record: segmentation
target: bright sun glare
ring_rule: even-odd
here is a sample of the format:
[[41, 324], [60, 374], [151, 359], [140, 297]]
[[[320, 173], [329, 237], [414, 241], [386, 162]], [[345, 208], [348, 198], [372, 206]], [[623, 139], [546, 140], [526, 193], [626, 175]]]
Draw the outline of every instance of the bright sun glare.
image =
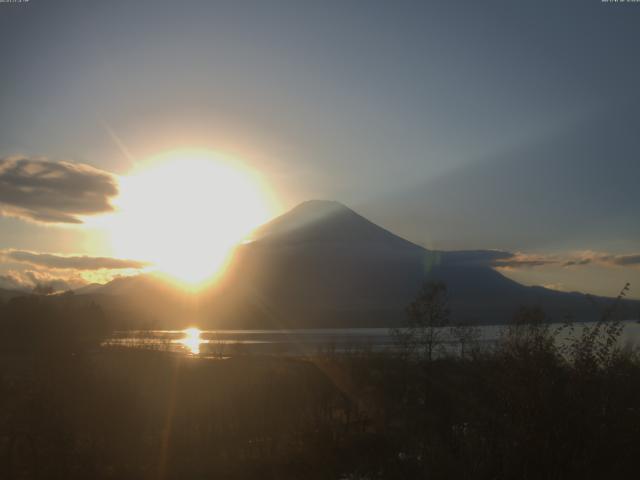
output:
[[180, 339], [178, 342], [184, 346], [191, 354], [196, 355], [200, 355], [200, 346], [203, 342], [201, 338], [201, 330], [197, 328], [189, 328], [184, 331], [184, 338]]
[[149, 261], [160, 271], [192, 287], [213, 279], [223, 270], [233, 248], [254, 228], [268, 220], [272, 211], [272, 202], [257, 175], [233, 161], [211, 152], [195, 151], [177, 151], [155, 157], [138, 167], [132, 174], [122, 178], [120, 184], [121, 193], [115, 203], [118, 211], [110, 228], [113, 251], [119, 256]]

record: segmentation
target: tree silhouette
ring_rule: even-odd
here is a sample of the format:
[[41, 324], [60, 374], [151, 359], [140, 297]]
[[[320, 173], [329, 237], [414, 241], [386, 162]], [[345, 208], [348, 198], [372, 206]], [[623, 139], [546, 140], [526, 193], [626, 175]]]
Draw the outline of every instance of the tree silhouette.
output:
[[477, 347], [478, 341], [481, 336], [481, 331], [478, 327], [468, 323], [463, 322], [450, 326], [450, 336], [460, 345], [460, 357], [464, 358], [470, 347], [473, 349]]
[[446, 285], [441, 282], [427, 282], [422, 287], [416, 299], [407, 307], [408, 327], [404, 332], [397, 332], [403, 336], [402, 340], [407, 348], [430, 361], [433, 359], [434, 352], [438, 345], [442, 343], [444, 335], [442, 328], [450, 324], [450, 311]]

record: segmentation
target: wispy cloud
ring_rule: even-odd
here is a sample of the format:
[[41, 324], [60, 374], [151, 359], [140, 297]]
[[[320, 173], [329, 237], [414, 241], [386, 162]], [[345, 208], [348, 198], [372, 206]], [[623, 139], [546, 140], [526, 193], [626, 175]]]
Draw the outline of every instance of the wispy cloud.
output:
[[557, 263], [557, 260], [549, 256], [536, 254], [514, 253], [510, 258], [497, 260], [491, 265], [498, 268], [528, 268], [544, 266]]
[[27, 287], [20, 275], [12, 271], [7, 272], [7, 273], [0, 275], [0, 288], [10, 290], [23, 290], [32, 287]]
[[36, 289], [53, 293], [77, 289], [92, 283], [105, 284], [119, 277], [135, 275], [140, 271], [132, 270], [86, 270], [88, 271], [66, 269], [62, 270], [48, 269], [36, 267], [23, 269], [16, 268], [3, 271], [0, 275], [0, 288], [9, 290], [32, 291]]
[[135, 260], [106, 257], [98, 257], [79, 255], [64, 255], [17, 250], [10, 250], [0, 250], [0, 288], [13, 290], [57, 292], [79, 288], [90, 283], [106, 283], [119, 276], [126, 276], [138, 274], [150, 264]]
[[118, 187], [114, 176], [109, 173], [84, 164], [48, 161], [43, 159], [14, 156], [0, 159], [0, 214], [45, 223], [82, 223], [81, 216], [99, 214], [114, 210], [109, 201], [118, 194]]
[[541, 286], [547, 289], [565, 292], [570, 290], [562, 283], [549, 283], [541, 285]]
[[468, 266], [490, 266], [500, 268], [518, 268], [535, 267], [557, 262], [557, 260], [548, 256], [533, 254], [527, 254], [519, 252], [515, 253], [501, 250], [474, 250], [470, 251], [445, 252], [445, 261], [450, 264], [456, 264]]
[[449, 263], [483, 266], [490, 266], [501, 269], [516, 269], [552, 266], [574, 268], [590, 265], [596, 265], [602, 267], [640, 267], [640, 254], [635, 253], [627, 254], [614, 254], [606, 252], [584, 251], [561, 254], [530, 253], [524, 252], [510, 252], [498, 250], [478, 250], [474, 251], [446, 252], [445, 257]]
[[111, 270], [124, 269], [141, 269], [149, 265], [140, 261], [107, 257], [75, 256], [67, 256], [18, 250], [7, 250], [1, 253], [6, 260], [54, 269], [95, 270], [107, 269]]
[[26, 270], [21, 272], [17, 271], [10, 271], [0, 276], [0, 288], [11, 290], [24, 291], [34, 291], [52, 293], [66, 291], [76, 287], [81, 286], [88, 282], [79, 277], [72, 277], [68, 278], [55, 276], [47, 272]]
[[586, 251], [576, 254], [576, 256], [564, 262], [562, 266], [571, 267], [593, 264], [597, 264], [603, 266], [630, 267], [640, 267], [640, 254], [636, 253], [630, 254], [614, 254], [603, 252]]

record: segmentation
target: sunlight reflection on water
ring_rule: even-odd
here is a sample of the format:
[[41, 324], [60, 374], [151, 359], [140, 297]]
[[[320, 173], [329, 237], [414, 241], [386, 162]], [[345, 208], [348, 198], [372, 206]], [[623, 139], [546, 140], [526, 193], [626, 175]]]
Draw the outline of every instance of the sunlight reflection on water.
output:
[[196, 355], [200, 355], [200, 346], [204, 342], [201, 337], [202, 331], [197, 328], [189, 328], [184, 331], [185, 337], [177, 341], [177, 342], [185, 347], [191, 354]]
[[[349, 351], [355, 349], [370, 349], [376, 351], [381, 351], [394, 348], [394, 341], [388, 328], [352, 328], [293, 330], [203, 330], [196, 328], [189, 328], [185, 330], [146, 330], [117, 332], [102, 345], [138, 348], [172, 352], [207, 358], [225, 358], [229, 355], [264, 354], [311, 355], [326, 351]], [[640, 323], [626, 320], [624, 329], [619, 339], [620, 346], [624, 348], [640, 347]], [[496, 325], [479, 326], [480, 334], [479, 343], [487, 347], [496, 343], [505, 327]], [[442, 328], [443, 342], [453, 350], [457, 348], [456, 342], [448, 338], [449, 332], [447, 328]], [[590, 324], [576, 324], [576, 333], [580, 332], [581, 328]], [[567, 331], [556, 338], [561, 343], [566, 337]], [[552, 330], [558, 328], [561, 324], [550, 324]]]

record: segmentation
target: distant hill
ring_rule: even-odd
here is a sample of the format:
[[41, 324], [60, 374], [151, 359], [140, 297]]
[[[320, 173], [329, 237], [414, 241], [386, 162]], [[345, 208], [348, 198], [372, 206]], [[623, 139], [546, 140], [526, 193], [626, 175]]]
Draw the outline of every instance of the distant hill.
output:
[[119, 277], [104, 285], [92, 284], [75, 291], [74, 301], [79, 302], [90, 300], [95, 302], [101, 306], [109, 318], [113, 320], [117, 328], [151, 329], [176, 328], [196, 324], [197, 298], [192, 294], [184, 291], [165, 279], [149, 274]]
[[5, 302], [12, 298], [20, 296], [23, 296], [27, 294], [27, 292], [15, 290], [4, 289], [0, 289], [0, 301]]
[[193, 323], [212, 328], [295, 328], [391, 326], [403, 324], [406, 306], [416, 295], [423, 282], [433, 280], [447, 283], [454, 320], [483, 324], [503, 323], [509, 320], [520, 305], [539, 305], [559, 322], [569, 313], [579, 320], [595, 319], [599, 313], [583, 294], [558, 292], [540, 287], [526, 287], [507, 278], [492, 268], [489, 263], [476, 261], [493, 252], [443, 252], [431, 251], [410, 242], [376, 225], [340, 203], [316, 200], [305, 202], [256, 230], [249, 241], [238, 247], [224, 277], [214, 289], [202, 292], [196, 297], [176, 292], [170, 285], [146, 276], [122, 278], [90, 292], [101, 303], [111, 303], [118, 297], [119, 309], [134, 308], [151, 318], [183, 325]]

